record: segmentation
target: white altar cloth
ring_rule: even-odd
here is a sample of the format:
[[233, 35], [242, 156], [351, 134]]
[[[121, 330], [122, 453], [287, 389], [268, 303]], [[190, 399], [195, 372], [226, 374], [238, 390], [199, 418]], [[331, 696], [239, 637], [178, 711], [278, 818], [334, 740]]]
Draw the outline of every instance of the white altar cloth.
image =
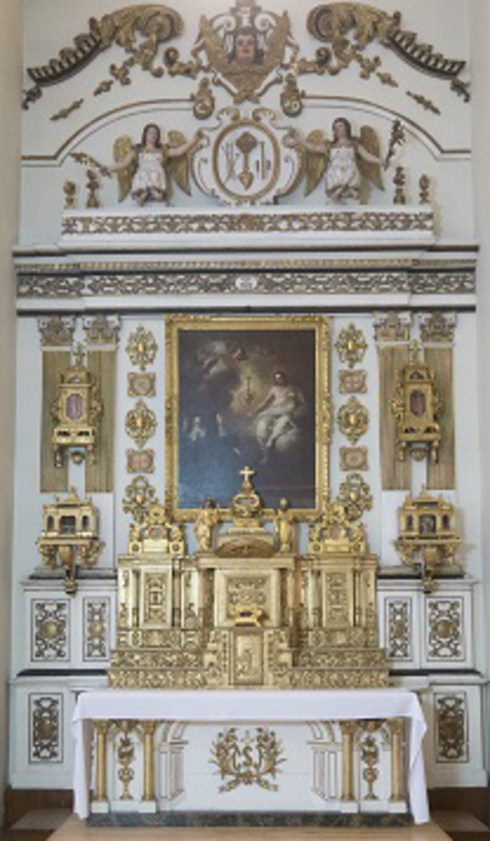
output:
[[72, 730], [75, 740], [74, 785], [74, 810], [81, 819], [89, 815], [90, 750], [90, 721], [99, 719], [187, 721], [192, 723], [269, 722], [293, 723], [318, 720], [379, 719], [407, 718], [410, 722], [409, 769], [409, 793], [411, 810], [416, 823], [426, 823], [429, 819], [422, 746], [426, 725], [417, 696], [412, 692], [401, 689], [359, 690], [250, 690], [246, 691], [228, 690], [195, 691], [191, 690], [109, 690], [84, 692], [79, 696], [72, 721]]

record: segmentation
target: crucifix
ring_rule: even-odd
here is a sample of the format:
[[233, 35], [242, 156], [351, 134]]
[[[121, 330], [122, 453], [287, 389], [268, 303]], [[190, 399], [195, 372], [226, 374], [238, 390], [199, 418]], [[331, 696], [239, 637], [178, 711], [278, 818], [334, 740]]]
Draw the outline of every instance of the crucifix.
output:
[[243, 486], [244, 489], [253, 489], [250, 479], [255, 475], [255, 471], [246, 466], [241, 472], [240, 470], [240, 475], [244, 477]]

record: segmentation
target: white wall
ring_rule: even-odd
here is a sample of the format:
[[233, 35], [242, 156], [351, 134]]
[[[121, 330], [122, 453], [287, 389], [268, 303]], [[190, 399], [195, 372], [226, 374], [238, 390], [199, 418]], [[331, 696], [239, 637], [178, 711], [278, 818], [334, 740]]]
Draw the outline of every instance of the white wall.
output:
[[[11, 254], [11, 248], [17, 237], [21, 108], [20, 110], [22, 50], [22, 3], [18, 0], [0, 0], [0, 125], [2, 129], [2, 148], [0, 158], [0, 180], [2, 196], [0, 207], [0, 401], [0, 664], [0, 793], [4, 791], [7, 753], [7, 736], [6, 683], [8, 675], [10, 627], [10, 582], [13, 475], [14, 409], [15, 401], [15, 288]], [[3, 810], [3, 796], [0, 802], [0, 810]]]
[[[482, 486], [482, 552], [484, 576], [484, 594], [486, 605], [490, 596], [490, 441], [488, 433], [488, 419], [490, 415], [490, 375], [488, 365], [490, 354], [490, 172], [489, 160], [490, 140], [490, 102], [488, 96], [488, 81], [490, 77], [490, 53], [488, 47], [488, 39], [490, 32], [490, 4], [485, 0], [471, 0], [473, 97], [474, 169], [475, 207], [477, 222], [477, 232], [481, 247], [478, 276], [478, 339], [480, 447]], [[486, 610], [486, 639], [490, 633], [490, 612]], [[490, 647], [486, 648], [486, 672], [490, 668]], [[490, 744], [490, 732], [487, 724], [487, 749]], [[489, 763], [490, 750], [487, 750], [487, 768]]]

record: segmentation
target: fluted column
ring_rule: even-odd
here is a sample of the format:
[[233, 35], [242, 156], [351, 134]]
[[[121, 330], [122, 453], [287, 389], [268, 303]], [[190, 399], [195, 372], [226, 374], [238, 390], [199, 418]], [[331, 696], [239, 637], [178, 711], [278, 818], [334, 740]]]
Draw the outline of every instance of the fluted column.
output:
[[389, 726], [391, 737], [391, 794], [390, 801], [395, 802], [404, 801], [404, 784], [403, 761], [403, 749], [404, 719], [394, 719], [389, 721]]
[[354, 737], [357, 725], [355, 720], [340, 721], [340, 727], [342, 734], [342, 758], [343, 762], [342, 785], [342, 792], [341, 801], [352, 801], [355, 799], [354, 790]]
[[143, 785], [143, 802], [154, 802], [156, 798], [155, 783], [154, 737], [155, 732], [158, 726], [158, 721], [143, 721], [141, 725], [143, 733], [143, 756], [144, 762]]
[[110, 721], [104, 720], [95, 720], [93, 724], [96, 735], [96, 757], [95, 780], [93, 802], [107, 802], [108, 798], [107, 793], [107, 736], [110, 726]]

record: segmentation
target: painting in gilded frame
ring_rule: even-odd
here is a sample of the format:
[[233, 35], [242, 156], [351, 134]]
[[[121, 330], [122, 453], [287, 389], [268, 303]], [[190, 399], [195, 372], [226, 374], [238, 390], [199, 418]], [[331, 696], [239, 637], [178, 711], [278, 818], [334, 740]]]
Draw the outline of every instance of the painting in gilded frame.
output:
[[177, 519], [191, 519], [209, 497], [225, 509], [241, 486], [240, 472], [246, 465], [256, 471], [254, 484], [268, 510], [276, 508], [284, 496], [300, 519], [319, 513], [328, 490], [330, 425], [329, 370], [329, 319], [322, 316], [244, 316], [236, 317], [179, 315], [167, 317], [166, 401], [166, 505]]

